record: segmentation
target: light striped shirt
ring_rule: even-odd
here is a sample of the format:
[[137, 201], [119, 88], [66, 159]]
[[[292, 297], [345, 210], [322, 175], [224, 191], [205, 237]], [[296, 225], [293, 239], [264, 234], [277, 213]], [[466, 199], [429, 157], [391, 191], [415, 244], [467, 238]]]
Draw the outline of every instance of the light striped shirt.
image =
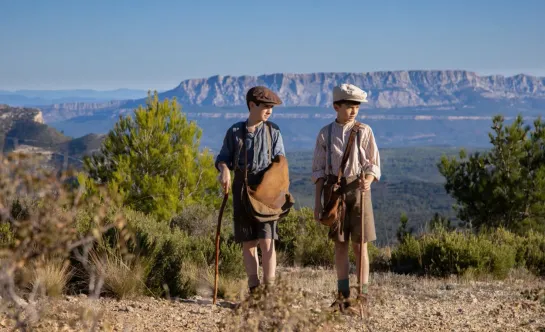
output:
[[[314, 183], [320, 178], [322, 178], [329, 174], [337, 175], [342, 161], [342, 157], [350, 135], [351, 130], [355, 123], [355, 120], [343, 125], [333, 121], [331, 129], [331, 174], [329, 169], [328, 154], [328, 142], [329, 124], [321, 129], [317, 137], [314, 153], [312, 171], [312, 180]], [[373, 132], [370, 126], [362, 123], [359, 133], [359, 143], [357, 135], [356, 137], [349, 158], [343, 171], [343, 176], [348, 177], [360, 174], [362, 170], [366, 174], [373, 174], [378, 181], [381, 177], [380, 160], [380, 156]]]

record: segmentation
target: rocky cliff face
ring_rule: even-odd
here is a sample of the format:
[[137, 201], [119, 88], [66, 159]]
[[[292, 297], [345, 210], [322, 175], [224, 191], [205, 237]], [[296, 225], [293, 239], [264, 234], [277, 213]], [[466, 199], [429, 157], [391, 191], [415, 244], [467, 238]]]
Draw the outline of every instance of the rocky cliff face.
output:
[[91, 102], [77, 102], [53, 104], [51, 105], [40, 107], [44, 114], [46, 122], [54, 122], [75, 117], [90, 116], [97, 112], [111, 110], [116, 110], [129, 101], [111, 101], [109, 102], [101, 102], [97, 103]]
[[[200, 106], [218, 107], [233, 106], [245, 106], [245, 93], [251, 86], [264, 85], [278, 92], [286, 106], [332, 107], [332, 90], [334, 86], [345, 82], [355, 84], [368, 92], [369, 103], [364, 108], [386, 109], [428, 107], [440, 110], [476, 106], [488, 102], [500, 102], [509, 105], [521, 105], [536, 109], [545, 109], [545, 77], [537, 77], [522, 75], [507, 77], [498, 75], [488, 76], [480, 76], [473, 72], [455, 70], [451, 71], [390, 71], [362, 73], [275, 74], [258, 76], [216, 76], [200, 79], [190, 79], [182, 82], [175, 88], [160, 94], [160, 98], [171, 98], [176, 97], [183, 107]], [[139, 105], [145, 105], [145, 99], [117, 101], [102, 103], [70, 103], [50, 105], [42, 108], [46, 122], [54, 122], [76, 117], [89, 116], [102, 112], [102, 116], [111, 117], [130, 112]]]
[[32, 108], [14, 107], [0, 104], [0, 153], [16, 151], [22, 153], [39, 154], [49, 156], [49, 161], [55, 163], [59, 162], [57, 159], [61, 158], [59, 163], [62, 167], [62, 154], [69, 154], [71, 163], [81, 164], [80, 160], [83, 155], [92, 153], [100, 148], [104, 135], [99, 135], [93, 134], [74, 139], [66, 136], [55, 129], [45, 124], [42, 112], [38, 109]]
[[278, 92], [286, 106], [312, 106], [329, 107], [332, 102], [331, 91], [335, 85], [345, 82], [355, 84], [369, 93], [369, 108], [435, 107], [459, 105], [485, 100], [537, 98], [545, 100], [545, 78], [522, 75], [507, 77], [497, 75], [491, 76], [480, 76], [475, 73], [466, 71], [387, 71], [367, 73], [325, 73], [303, 74], [277, 74], [257, 76], [215, 76], [205, 79], [194, 79], [184, 81], [174, 89], [160, 95], [164, 97], [176, 96], [183, 105], [218, 106], [237, 106], [245, 104], [245, 92], [253, 85], [265, 85]]
[[10, 136], [12, 129], [20, 125], [29, 124], [34, 124], [36, 123], [40, 125], [45, 126], [42, 112], [38, 109], [34, 108], [18, 107], [14, 107], [0, 103], [0, 153], [6, 150], [6, 146], [12, 147], [14, 138]]
[[33, 108], [17, 107], [13, 107], [6, 105], [0, 105], [0, 132], [7, 132], [12, 126], [14, 122], [21, 121], [31, 121], [44, 124], [43, 114], [39, 109]]
[[40, 109], [35, 108], [19, 107], [13, 107], [8, 105], [0, 104], [0, 120], [5, 121], [12, 120], [10, 121], [19, 120], [28, 120], [40, 123], [43, 123], [43, 115]]

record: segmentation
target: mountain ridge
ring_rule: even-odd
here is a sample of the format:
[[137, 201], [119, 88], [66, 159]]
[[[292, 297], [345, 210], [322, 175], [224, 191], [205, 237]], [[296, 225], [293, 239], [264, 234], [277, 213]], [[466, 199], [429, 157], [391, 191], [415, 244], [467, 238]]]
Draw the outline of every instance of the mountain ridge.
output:
[[82, 156], [98, 150], [105, 136], [104, 134], [88, 134], [77, 138], [73, 138], [44, 123], [42, 116], [42, 112], [38, 109], [29, 107], [16, 107], [4, 104], [0, 104], [0, 153], [7, 153], [15, 151], [24, 151], [44, 154], [49, 155], [55, 154], [60, 155], [66, 154], [70, 157], [72, 162], [76, 162], [81, 163]]
[[183, 80], [177, 87], [159, 94], [160, 97], [176, 97], [183, 105], [194, 106], [240, 106], [245, 104], [245, 93], [252, 85], [264, 85], [276, 91], [283, 100], [285, 106], [309, 106], [326, 107], [332, 104], [331, 92], [334, 86], [344, 82], [355, 84], [369, 93], [369, 103], [364, 107], [375, 108], [391, 108], [429, 106], [438, 107], [449, 105], [460, 105], [480, 99], [514, 99], [535, 98], [545, 100], [545, 77], [540, 77], [521, 74], [510, 76], [496, 75], [480, 76], [476, 72], [461, 70], [412, 70], [410, 71], [383, 71], [355, 73], [351, 72], [321, 72], [301, 74], [295, 73], [279, 73], [256, 76], [244, 75], [239, 76], [227, 75], [216, 75], [205, 78]]
[[[183, 107], [245, 107], [245, 94], [250, 87], [256, 85], [264, 85], [278, 92], [285, 103], [279, 107], [330, 107], [332, 102], [331, 92], [334, 86], [345, 82], [354, 84], [367, 91], [369, 103], [362, 105], [362, 109], [376, 109], [381, 110], [422, 107], [433, 108], [462, 108], [479, 106], [485, 103], [505, 103], [508, 107], [519, 108], [545, 109], [545, 77], [541, 77], [522, 74], [512, 76], [494, 75], [481, 76], [474, 72], [462, 70], [412, 70], [410, 71], [384, 71], [355, 73], [351, 72], [286, 73], [266, 74], [258, 76], [244, 75], [216, 75], [208, 77], [183, 80], [173, 89], [158, 93], [161, 99], [175, 97]], [[91, 112], [129, 110], [145, 104], [146, 98], [96, 103], [59, 103], [42, 107], [45, 118], [57, 121], [74, 116], [87, 115]]]

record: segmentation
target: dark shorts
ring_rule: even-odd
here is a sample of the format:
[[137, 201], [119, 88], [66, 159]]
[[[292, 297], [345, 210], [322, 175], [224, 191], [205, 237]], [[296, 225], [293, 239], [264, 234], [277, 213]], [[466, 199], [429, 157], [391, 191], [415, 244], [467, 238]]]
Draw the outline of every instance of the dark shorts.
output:
[[[347, 193], [345, 198], [346, 208], [345, 218], [339, 228], [335, 229], [331, 228], [328, 237], [336, 241], [346, 242], [350, 240], [354, 243], [359, 243], [362, 229], [360, 208], [361, 206], [361, 193], [358, 189]], [[376, 240], [376, 235], [373, 209], [371, 195], [371, 191], [366, 191], [364, 197], [364, 242], [370, 242]], [[354, 181], [358, 181], [357, 176], [345, 179], [343, 178], [342, 182], [348, 184]]]
[[[277, 221], [263, 222], [259, 222], [252, 219], [247, 215], [245, 208], [242, 203], [243, 187], [243, 175], [236, 172], [232, 187], [233, 203], [233, 210], [234, 232], [235, 241], [239, 243], [261, 239], [271, 239], [278, 240], [278, 236]], [[254, 175], [248, 174], [248, 183], [251, 185], [259, 183], [260, 177], [263, 175]]]

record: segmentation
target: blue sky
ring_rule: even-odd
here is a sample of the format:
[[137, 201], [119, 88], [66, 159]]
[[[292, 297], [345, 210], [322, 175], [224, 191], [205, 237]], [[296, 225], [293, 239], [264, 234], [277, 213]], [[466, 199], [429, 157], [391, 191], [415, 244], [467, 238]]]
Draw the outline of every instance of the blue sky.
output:
[[127, 0], [0, 0], [0, 46], [0, 89], [67, 89], [86, 88], [103, 89], [130, 88], [162, 90], [172, 88], [184, 79], [208, 77], [214, 75], [256, 75], [282, 72], [295, 73], [324, 72], [364, 72], [380, 70], [442, 69], [467, 69], [483, 74], [511, 75], [521, 73], [545, 76], [545, 0], [487, 0], [399, 0], [353, 1], [349, 0], [229, 1], [210, 0], [206, 1], [160, 0], [153, 1]]

